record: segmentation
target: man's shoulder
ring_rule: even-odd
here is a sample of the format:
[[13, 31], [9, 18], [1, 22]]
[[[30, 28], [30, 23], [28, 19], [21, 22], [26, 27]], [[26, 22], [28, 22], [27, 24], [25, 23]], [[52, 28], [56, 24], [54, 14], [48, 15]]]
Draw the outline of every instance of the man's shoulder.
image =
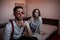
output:
[[12, 29], [11, 24], [11, 22], [8, 22], [6, 25], [5, 29]]
[[28, 21], [25, 21], [25, 23], [28, 23]]

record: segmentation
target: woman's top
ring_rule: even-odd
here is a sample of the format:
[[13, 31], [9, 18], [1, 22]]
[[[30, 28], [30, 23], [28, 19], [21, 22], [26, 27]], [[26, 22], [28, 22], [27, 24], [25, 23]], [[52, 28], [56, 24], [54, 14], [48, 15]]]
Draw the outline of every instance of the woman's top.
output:
[[40, 34], [41, 33], [41, 29], [42, 25], [41, 27], [42, 23], [42, 18], [40, 17], [38, 17], [37, 20], [33, 20], [35, 19], [33, 18], [32, 17], [29, 24], [31, 29], [34, 34], [35, 32]]

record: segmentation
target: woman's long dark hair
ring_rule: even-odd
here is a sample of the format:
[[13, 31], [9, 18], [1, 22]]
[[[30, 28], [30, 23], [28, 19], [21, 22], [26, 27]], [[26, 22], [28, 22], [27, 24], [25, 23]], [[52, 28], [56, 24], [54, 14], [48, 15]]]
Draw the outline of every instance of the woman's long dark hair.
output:
[[40, 11], [39, 9], [34, 9], [32, 13], [32, 16], [35, 17], [35, 11], [38, 10], [38, 15], [41, 16]]

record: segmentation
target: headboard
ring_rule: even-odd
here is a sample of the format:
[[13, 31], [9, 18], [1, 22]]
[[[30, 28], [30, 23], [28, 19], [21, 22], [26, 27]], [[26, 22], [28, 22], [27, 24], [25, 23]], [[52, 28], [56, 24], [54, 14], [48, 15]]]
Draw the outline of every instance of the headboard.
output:
[[0, 29], [5, 27], [7, 23], [3, 23], [1, 24], [0, 25]]
[[[58, 19], [54, 19], [46, 18], [42, 18], [43, 22], [43, 24], [47, 24], [54, 25], [58, 27], [59, 20]], [[7, 23], [2, 23], [4, 24], [0, 24], [0, 28], [4, 28], [5, 27]], [[26, 20], [26, 21], [30, 19], [32, 17], [28, 17], [28, 18], [23, 19]]]
[[[59, 20], [57, 19], [46, 18], [42, 18], [43, 22], [43, 24], [47, 24], [54, 25], [58, 27]], [[25, 18], [24, 20], [28, 20], [32, 17], [27, 17], [29, 18]]]
[[43, 24], [47, 24], [54, 25], [58, 27], [59, 20], [58, 19], [54, 19], [46, 18], [42, 18], [43, 22]]

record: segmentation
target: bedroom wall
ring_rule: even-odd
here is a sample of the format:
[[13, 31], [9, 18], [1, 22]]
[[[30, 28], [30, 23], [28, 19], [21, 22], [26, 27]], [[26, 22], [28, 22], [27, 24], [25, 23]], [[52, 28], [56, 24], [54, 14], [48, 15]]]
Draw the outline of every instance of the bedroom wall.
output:
[[60, 0], [59, 3], [59, 32], [58, 32], [60, 35]]
[[13, 8], [15, 7], [15, 3], [24, 3], [25, 5], [25, 0], [0, 0], [0, 24], [3, 23], [8, 22], [8, 20], [14, 18], [13, 15]]
[[[0, 2], [0, 14], [1, 14], [1, 0]], [[1, 19], [1, 15], [0, 15], [0, 19]], [[1, 21], [2, 20], [0, 20], [0, 21]]]
[[27, 0], [27, 16], [31, 16], [31, 14], [33, 10], [33, 9], [37, 8], [40, 9], [42, 17], [46, 18], [59, 19], [58, 13], [59, 14], [58, 8], [59, 10], [58, 6], [59, 8], [58, 1], [56, 0]]

